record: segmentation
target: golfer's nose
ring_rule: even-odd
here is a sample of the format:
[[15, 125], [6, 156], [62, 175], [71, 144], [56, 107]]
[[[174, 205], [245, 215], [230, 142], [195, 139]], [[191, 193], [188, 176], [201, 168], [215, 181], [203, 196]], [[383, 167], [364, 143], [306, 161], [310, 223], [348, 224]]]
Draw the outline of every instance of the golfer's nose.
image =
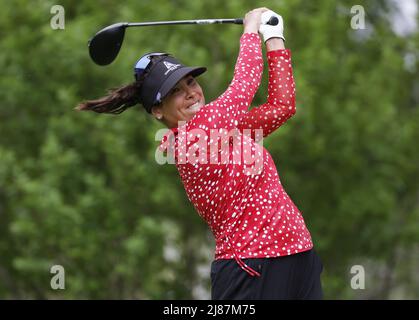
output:
[[187, 99], [191, 99], [195, 97], [196, 95], [196, 90], [195, 90], [191, 88], [187, 88], [186, 91], [186, 97]]

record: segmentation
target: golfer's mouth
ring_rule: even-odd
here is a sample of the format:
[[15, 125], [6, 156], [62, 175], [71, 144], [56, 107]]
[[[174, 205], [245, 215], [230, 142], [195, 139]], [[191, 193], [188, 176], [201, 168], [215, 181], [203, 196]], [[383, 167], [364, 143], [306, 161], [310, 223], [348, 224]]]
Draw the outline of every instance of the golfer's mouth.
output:
[[202, 105], [200, 101], [199, 100], [185, 109], [187, 110], [188, 110], [188, 111], [196, 113], [197, 112], [201, 109]]

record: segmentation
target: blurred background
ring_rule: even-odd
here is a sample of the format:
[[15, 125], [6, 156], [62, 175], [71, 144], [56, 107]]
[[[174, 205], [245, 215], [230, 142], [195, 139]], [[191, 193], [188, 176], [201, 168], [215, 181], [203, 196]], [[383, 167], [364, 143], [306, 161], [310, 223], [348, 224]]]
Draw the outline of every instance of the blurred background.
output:
[[[285, 25], [286, 48], [291, 49], [297, 90], [297, 114], [263, 142], [272, 155], [285, 189], [302, 212], [324, 265], [323, 282], [326, 299], [419, 299], [419, 59], [418, 0], [371, 0], [367, 1], [331, 0], [246, 1], [242, 0], [214, 1], [171, 0], [81, 1], [16, 0], [1, 2], [0, 23], [0, 299], [206, 299], [210, 297], [209, 271], [215, 244], [210, 230], [188, 201], [175, 165], [158, 165], [154, 157], [157, 144], [153, 135], [162, 127], [138, 106], [117, 116], [73, 111], [79, 101], [102, 97], [108, 89], [133, 82], [133, 64], [142, 54], [152, 51], [169, 51], [187, 65], [205, 65], [210, 69], [199, 80], [209, 102], [221, 94], [231, 81], [243, 27], [237, 25], [167, 26], [127, 29], [123, 46], [116, 61], [107, 67], [96, 66], [88, 57], [87, 40], [105, 26], [122, 21], [131, 22], [212, 18], [239, 18], [252, 8], [264, 6], [282, 14]], [[54, 264], [65, 268], [65, 290], [53, 290], [50, 284]], [[51, 7], [58, 4], [65, 8], [65, 29], [53, 29]], [[365, 25], [362, 30], [350, 27], [356, 13], [350, 10], [360, 4], [365, 11]], [[353, 289], [353, 266], [359, 265], [365, 272], [364, 289]], [[267, 94], [267, 72], [265, 68], [263, 82], [252, 105], [263, 104]]]

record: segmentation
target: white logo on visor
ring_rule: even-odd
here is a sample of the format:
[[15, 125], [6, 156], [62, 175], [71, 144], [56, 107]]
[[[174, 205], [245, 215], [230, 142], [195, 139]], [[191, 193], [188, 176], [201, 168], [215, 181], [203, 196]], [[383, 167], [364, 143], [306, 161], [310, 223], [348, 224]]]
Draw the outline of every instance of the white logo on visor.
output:
[[167, 69], [169, 69], [163, 74], [166, 75], [170, 72], [175, 70], [182, 65], [178, 64], [175, 64], [165, 61], [163, 62]]

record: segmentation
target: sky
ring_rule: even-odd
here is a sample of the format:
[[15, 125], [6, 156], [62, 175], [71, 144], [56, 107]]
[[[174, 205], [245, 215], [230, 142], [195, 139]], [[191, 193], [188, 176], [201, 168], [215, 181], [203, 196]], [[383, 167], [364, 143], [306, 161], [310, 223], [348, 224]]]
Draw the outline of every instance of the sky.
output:
[[418, 12], [418, 5], [417, 0], [390, 0], [395, 6], [398, 10], [394, 13], [393, 17], [392, 22], [393, 29], [398, 35], [403, 36], [407, 35], [417, 29], [417, 21], [416, 16]]

